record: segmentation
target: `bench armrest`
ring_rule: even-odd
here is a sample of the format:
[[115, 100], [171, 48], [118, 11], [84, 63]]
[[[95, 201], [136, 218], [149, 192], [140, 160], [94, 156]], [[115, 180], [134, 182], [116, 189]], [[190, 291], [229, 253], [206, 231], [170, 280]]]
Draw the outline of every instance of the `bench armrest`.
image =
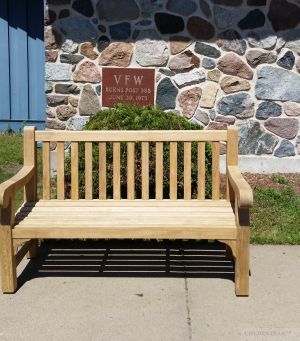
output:
[[240, 172], [237, 166], [228, 166], [227, 169], [227, 173], [229, 182], [234, 192], [237, 199], [237, 201], [238, 207], [243, 208], [248, 208], [252, 206], [253, 204], [253, 194], [252, 190], [250, 186], [246, 181]]
[[15, 193], [17, 191], [28, 183], [34, 175], [35, 167], [33, 166], [23, 166], [23, 168], [15, 175], [11, 178], [1, 184], [0, 185], [0, 207], [5, 208], [9, 205], [9, 200]]

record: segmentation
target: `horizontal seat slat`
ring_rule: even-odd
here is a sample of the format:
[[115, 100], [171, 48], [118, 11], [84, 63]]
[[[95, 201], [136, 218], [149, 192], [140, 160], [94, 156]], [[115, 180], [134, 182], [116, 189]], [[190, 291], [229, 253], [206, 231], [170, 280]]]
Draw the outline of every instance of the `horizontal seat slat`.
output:
[[92, 228], [88, 227], [72, 228], [55, 228], [51, 227], [25, 228], [13, 229], [13, 238], [32, 238], [33, 235], [36, 238], [44, 239], [51, 238], [67, 238], [71, 239], [78, 238], [128, 238], [157, 239], [236, 239], [236, 230], [232, 228], [225, 229], [217, 226], [213, 230], [210, 228], [203, 228], [201, 229], [192, 227], [192, 228], [187, 227], [183, 229], [180, 227], [174, 228], [167, 228], [155, 227], [143, 228], [126, 226], [126, 228]]
[[92, 207], [94, 206], [101, 207], [114, 206], [112, 207], [123, 206], [160, 206], [167, 206], [186, 207], [184, 206], [211, 207], [209, 206], [217, 207], [221, 206], [226, 207], [231, 207], [230, 202], [223, 200], [196, 200], [198, 199], [190, 200], [179, 199], [177, 200], [171, 200], [167, 199], [161, 200], [152, 199], [146, 200], [139, 199], [133, 200], [115, 200], [111, 199], [105, 200], [100, 200], [96, 199], [92, 200], [84, 200], [86, 199], [74, 200], [68, 199], [62, 200], [58, 200], [54, 199], [52, 200], [40, 200], [36, 202], [28, 202], [22, 207], [37, 207], [41, 206], [46, 207], [73, 207], [71, 206], [80, 207]]
[[191, 142], [195, 141], [199, 142], [212, 141], [227, 141], [227, 131], [225, 130], [216, 131], [204, 130], [200, 131], [192, 130], [181, 131], [161, 130], [154, 130], [150, 131], [81, 131], [79, 135], [77, 131], [35, 131], [35, 141], [64, 142], [68, 141], [79, 142], [157, 142]]

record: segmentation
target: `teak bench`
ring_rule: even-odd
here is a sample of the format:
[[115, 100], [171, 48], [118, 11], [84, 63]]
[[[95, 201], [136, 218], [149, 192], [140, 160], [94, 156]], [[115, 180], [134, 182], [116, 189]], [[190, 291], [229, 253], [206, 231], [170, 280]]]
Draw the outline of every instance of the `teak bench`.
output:
[[[24, 167], [13, 177], [0, 185], [0, 251], [2, 282], [2, 292], [7, 293], [14, 293], [17, 287], [16, 267], [27, 253], [29, 258], [36, 256], [38, 239], [96, 238], [145, 239], [214, 239], [226, 244], [227, 252], [235, 261], [235, 294], [241, 296], [247, 296], [249, 291], [249, 208], [253, 202], [252, 190], [240, 173], [238, 167], [238, 128], [230, 128], [226, 131], [72, 131], [36, 131], [34, 127], [24, 127]], [[205, 142], [212, 144], [212, 200], [205, 199]], [[227, 199], [220, 200], [220, 143], [226, 144], [227, 174]], [[53, 142], [57, 143], [57, 199], [51, 199], [51, 187], [50, 144]], [[108, 142], [113, 145], [113, 199], [107, 199], [106, 191], [107, 159], [106, 150]], [[99, 143], [99, 199], [93, 199], [93, 191], [92, 152], [94, 143]], [[121, 142], [127, 143], [127, 198], [121, 198], [120, 182], [121, 164]], [[178, 173], [178, 142], [183, 143], [184, 157], [184, 199], [177, 199]], [[71, 142], [71, 199], [65, 199], [65, 142]], [[135, 143], [141, 143], [141, 199], [135, 197]], [[149, 143], [155, 146], [155, 199], [149, 199]], [[163, 193], [163, 144], [169, 144], [169, 177], [169, 197], [165, 199]], [[42, 142], [43, 196], [42, 200], [37, 200], [37, 142]], [[85, 199], [79, 199], [79, 143], [84, 143], [85, 185]], [[197, 199], [192, 199], [191, 192], [192, 142], [197, 143]], [[15, 192], [24, 187], [24, 205], [15, 213]]]

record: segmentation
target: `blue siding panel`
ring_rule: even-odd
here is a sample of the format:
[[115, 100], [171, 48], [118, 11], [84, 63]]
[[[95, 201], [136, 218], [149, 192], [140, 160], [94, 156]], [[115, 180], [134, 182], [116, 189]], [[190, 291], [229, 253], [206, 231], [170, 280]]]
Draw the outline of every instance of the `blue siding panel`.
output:
[[40, 129], [44, 127], [46, 102], [44, 89], [45, 71], [44, 23], [44, 0], [0, 0], [0, 131], [10, 128], [18, 131], [25, 124], [32, 124], [37, 125]]
[[45, 120], [45, 113], [46, 101], [44, 88], [45, 84], [45, 57], [44, 34], [44, 4], [42, 0], [36, 1], [31, 1], [29, 0], [27, 8], [28, 26], [27, 33], [28, 31], [28, 63], [29, 109], [29, 120]]
[[27, 49], [27, 0], [10, 0], [9, 13], [9, 33], [10, 55], [10, 70], [11, 100], [11, 120], [20, 120], [28, 118], [28, 72]]
[[0, 121], [0, 131], [6, 131], [9, 129], [11, 129], [16, 132], [20, 132], [23, 131], [24, 126], [28, 126], [28, 125], [32, 126], [36, 126], [38, 130], [44, 130], [45, 128], [45, 124], [40, 122], [41, 121], [25, 122], [15, 122], [11, 121], [3, 122]]
[[9, 83], [10, 85], [9, 78], [9, 59], [8, 26], [8, 0], [0, 0], [0, 105], [0, 120], [5, 120], [3, 119], [10, 120], [10, 88]]

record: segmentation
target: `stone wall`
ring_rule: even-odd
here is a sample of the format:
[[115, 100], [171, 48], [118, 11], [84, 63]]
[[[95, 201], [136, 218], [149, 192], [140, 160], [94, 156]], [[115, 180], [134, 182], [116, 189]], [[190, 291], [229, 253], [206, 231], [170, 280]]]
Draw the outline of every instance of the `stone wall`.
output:
[[209, 129], [223, 129], [232, 124], [240, 126], [240, 154], [273, 155], [277, 157], [294, 156], [300, 154], [300, 134], [299, 130], [300, 110], [300, 0], [294, 0], [112, 0], [48, 0], [45, 22], [47, 117], [46, 127], [50, 129], [80, 129], [90, 116], [101, 109], [101, 66], [134, 67], [155, 67], [157, 92], [156, 103], [160, 108], [177, 110], [179, 114]]

